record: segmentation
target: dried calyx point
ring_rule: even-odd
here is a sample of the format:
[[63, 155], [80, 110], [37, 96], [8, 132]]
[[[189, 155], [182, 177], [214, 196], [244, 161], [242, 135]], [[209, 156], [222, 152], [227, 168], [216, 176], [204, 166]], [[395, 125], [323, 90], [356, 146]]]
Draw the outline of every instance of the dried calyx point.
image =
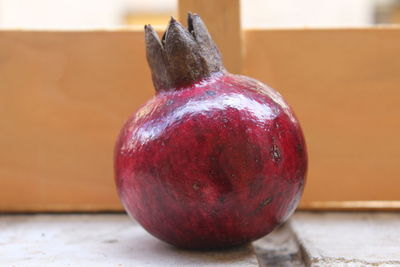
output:
[[166, 91], [189, 85], [204, 78], [209, 77], [212, 73], [224, 71], [224, 68], [221, 56], [204, 23], [198, 15], [189, 13], [188, 16], [188, 29], [184, 28], [179, 22], [172, 18], [161, 40], [151, 25], [145, 25], [146, 56], [152, 73], [152, 78], [156, 91]]

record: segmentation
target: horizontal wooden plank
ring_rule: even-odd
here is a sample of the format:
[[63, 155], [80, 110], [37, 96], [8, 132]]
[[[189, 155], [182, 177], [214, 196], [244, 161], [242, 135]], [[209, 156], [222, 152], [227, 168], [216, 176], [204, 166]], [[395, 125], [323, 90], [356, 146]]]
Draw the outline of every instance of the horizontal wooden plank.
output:
[[[113, 178], [112, 159], [114, 142], [120, 128], [128, 116], [154, 94], [144, 54], [143, 34], [141, 30], [125, 31], [111, 32], [106, 31], [84, 32], [46, 32], [0, 31], [0, 131], [0, 211], [14, 212], [31, 211], [92, 211], [121, 209], [116, 193]], [[244, 32], [246, 55], [244, 61], [245, 73], [277, 88], [294, 108], [303, 126], [307, 141], [310, 157], [309, 176], [302, 204], [303, 209], [399, 209], [400, 183], [397, 178], [400, 173], [400, 142], [397, 137], [400, 133], [400, 94], [398, 89], [400, 82], [400, 28], [377, 28], [373, 29], [333, 30], [248, 30]]]
[[[267, 83], [281, 92], [296, 112], [302, 124], [308, 145], [309, 157], [309, 175], [302, 203], [302, 208], [344, 208], [340, 201], [351, 203], [355, 201], [369, 201], [373, 200], [388, 201], [400, 200], [400, 138], [400, 89], [400, 28], [376, 28], [370, 29], [305, 30], [250, 30], [245, 32], [246, 56], [244, 60], [245, 73]], [[324, 202], [331, 203], [324, 206]]]
[[314, 200], [305, 203], [301, 206], [303, 210], [327, 210], [358, 211], [371, 211], [375, 210], [384, 211], [396, 211], [400, 210], [400, 201], [370, 201], [366, 200], [360, 201], [345, 201], [341, 200], [335, 201], [319, 201]]
[[6, 31], [0, 33], [0, 119], [1, 123], [0, 138], [0, 211], [95, 210], [110, 210], [121, 209], [116, 193], [113, 178], [113, 147], [120, 128], [131, 113], [153, 95], [151, 81], [144, 53], [143, 31], [100, 32], [40, 32]]

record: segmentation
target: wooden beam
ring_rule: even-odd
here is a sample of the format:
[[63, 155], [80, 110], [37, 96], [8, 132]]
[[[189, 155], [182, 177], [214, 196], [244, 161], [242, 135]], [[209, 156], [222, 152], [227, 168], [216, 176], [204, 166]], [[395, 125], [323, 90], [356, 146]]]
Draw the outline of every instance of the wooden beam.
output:
[[228, 70], [233, 73], [241, 73], [242, 69], [242, 37], [241, 30], [240, 7], [240, 0], [220, 0], [216, 1], [202, 0], [179, 0], [178, 10], [179, 18], [182, 23], [186, 24], [187, 16], [188, 12], [196, 13], [200, 15], [206, 24], [224, 59], [225, 65]]
[[[246, 56], [244, 60], [244, 73], [268, 84], [279, 91], [293, 108], [299, 119], [305, 134], [309, 155], [309, 172], [301, 207], [313, 209], [385, 208], [392, 209], [399, 209], [400, 191], [400, 138], [400, 89], [400, 28], [393, 28], [294, 30], [251, 30], [245, 31]], [[359, 201], [370, 201], [365, 204]]]
[[[143, 31], [42, 32], [20, 31], [0, 31], [0, 212], [77, 211], [121, 210], [113, 179], [112, 157], [115, 140], [124, 120], [154, 94], [144, 52]], [[381, 27], [367, 29], [273, 30], [244, 30], [244, 39], [247, 51], [243, 63], [245, 74], [265, 82], [278, 90], [294, 109], [303, 127], [310, 157], [309, 174], [301, 207], [305, 209], [354, 209], [358, 210], [375, 209], [400, 210], [399, 198], [400, 152], [400, 105], [400, 51], [400, 27]]]
[[151, 82], [151, 78], [145, 57], [144, 36], [141, 30], [130, 32], [42, 32], [8, 31], [0, 32], [0, 148], [0, 211], [77, 211], [100, 210], [120, 210], [121, 208], [116, 192], [113, 175], [113, 146], [119, 131], [130, 114], [152, 96], [154, 92]]

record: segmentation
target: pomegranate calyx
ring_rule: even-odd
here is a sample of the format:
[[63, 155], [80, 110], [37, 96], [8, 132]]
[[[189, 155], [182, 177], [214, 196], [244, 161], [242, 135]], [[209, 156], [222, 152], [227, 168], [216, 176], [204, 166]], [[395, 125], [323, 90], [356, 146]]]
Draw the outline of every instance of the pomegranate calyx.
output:
[[213, 73], [225, 70], [223, 64], [222, 58], [204, 23], [198, 15], [189, 13], [188, 16], [188, 29], [184, 28], [179, 22], [172, 18], [161, 40], [151, 25], [145, 25], [145, 32], [146, 52], [147, 60], [151, 70], [153, 83], [157, 92], [174, 90], [178, 88], [190, 85], [202, 79], [209, 77]]

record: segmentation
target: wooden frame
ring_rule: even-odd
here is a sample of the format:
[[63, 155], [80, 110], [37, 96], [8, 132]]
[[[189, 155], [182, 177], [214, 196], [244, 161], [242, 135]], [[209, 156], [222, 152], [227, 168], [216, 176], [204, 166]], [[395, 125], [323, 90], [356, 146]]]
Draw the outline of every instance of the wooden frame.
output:
[[[153, 95], [150, 75], [145, 60], [142, 30], [119, 31], [46, 32], [28, 31], [0, 31], [0, 117], [2, 124], [0, 132], [0, 212], [49, 211], [100, 211], [121, 210], [114, 186], [112, 165], [113, 143], [126, 117]], [[398, 138], [400, 134], [400, 49], [400, 28], [276, 30], [240, 30], [239, 1], [216, 1], [180, 0], [179, 15], [184, 16], [188, 10], [201, 14], [214, 36], [224, 56], [228, 69], [256, 78], [267, 83], [281, 92], [297, 113], [305, 132], [310, 158], [309, 176], [301, 205], [302, 209], [400, 209], [400, 142]]]

